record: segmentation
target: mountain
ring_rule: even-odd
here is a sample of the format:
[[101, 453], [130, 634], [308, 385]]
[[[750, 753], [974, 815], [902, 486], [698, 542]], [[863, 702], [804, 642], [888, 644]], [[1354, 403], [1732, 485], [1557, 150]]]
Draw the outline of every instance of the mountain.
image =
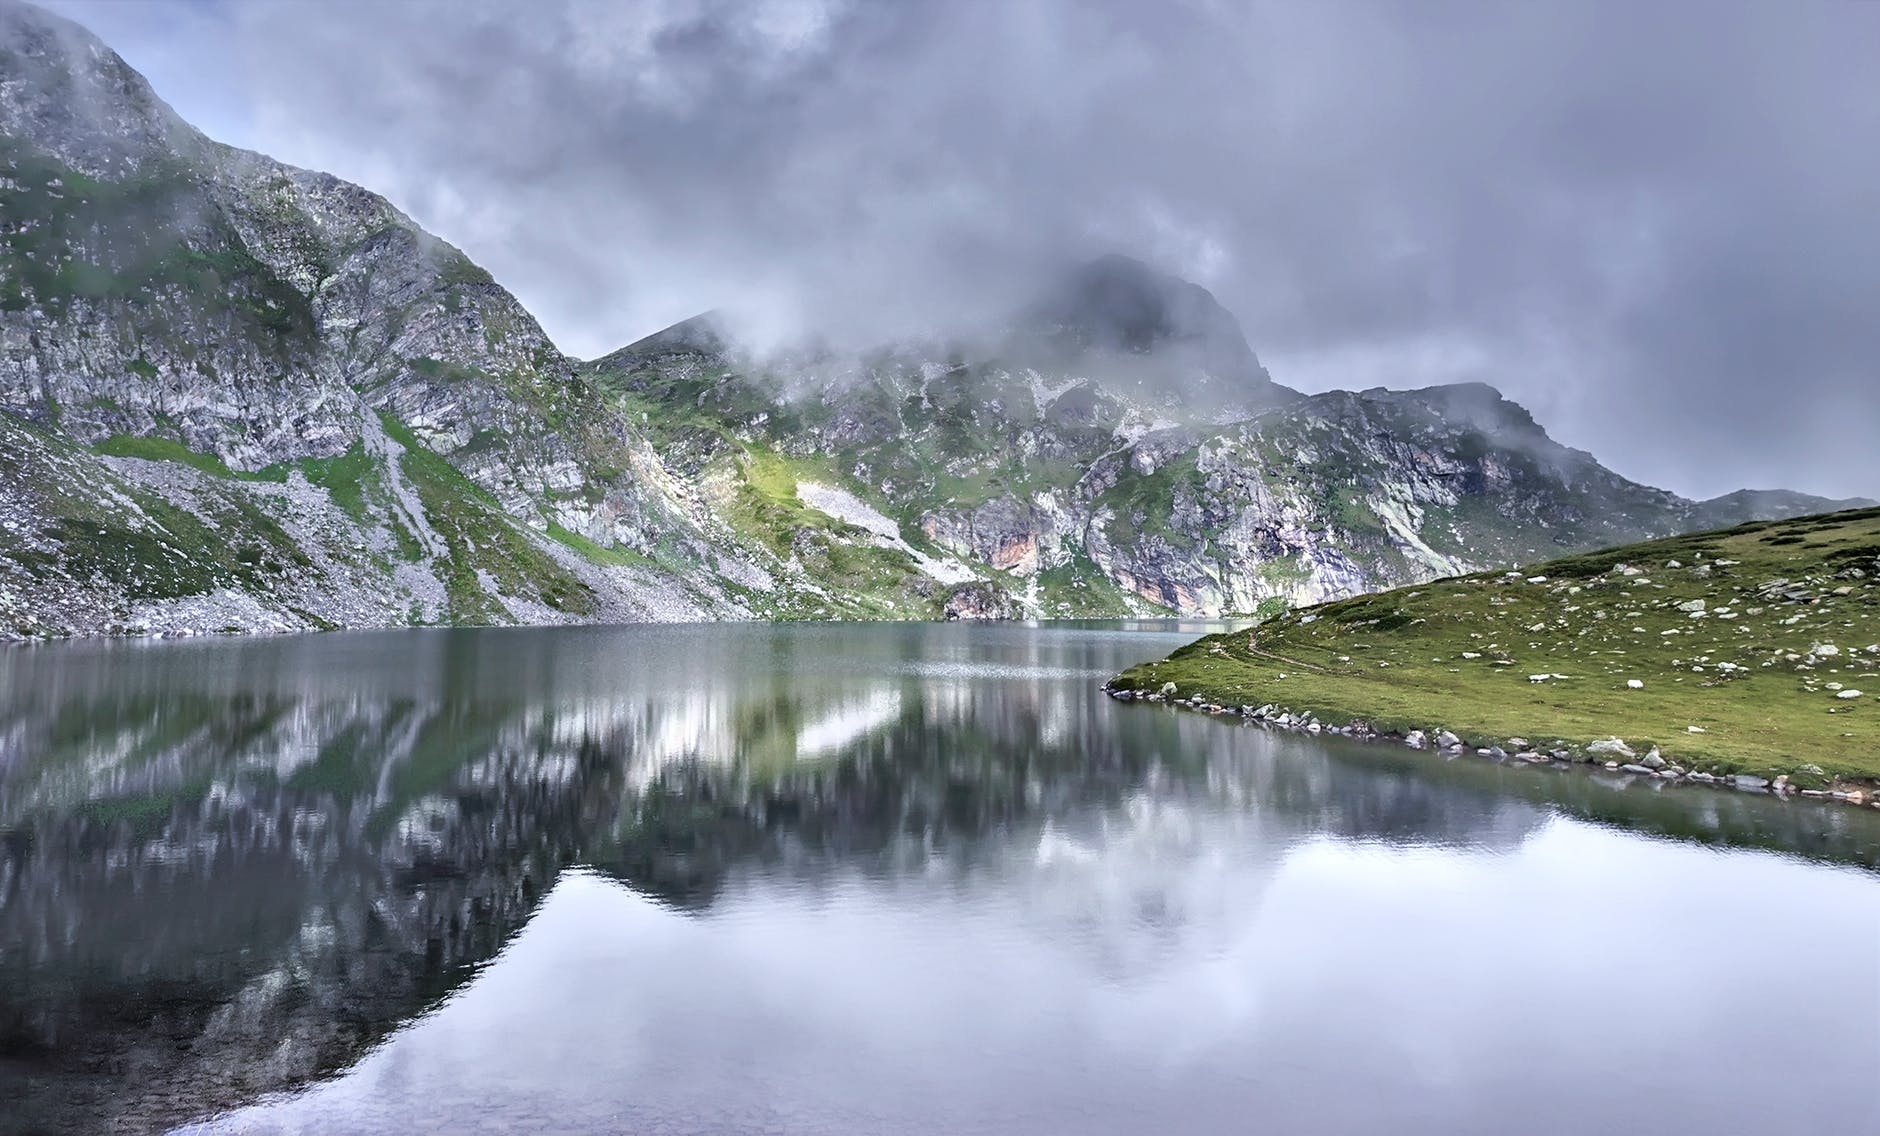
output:
[[1302, 396], [1271, 381], [1233, 319], [1205, 289], [1119, 256], [1073, 267], [997, 327], [854, 354], [811, 349], [753, 358], [706, 315], [588, 363], [562, 355], [518, 302], [469, 259], [368, 190], [213, 142], [181, 120], [136, 72], [82, 28], [29, 6], [0, 0], [0, 635], [286, 629], [344, 626], [742, 618], [852, 618], [1248, 611], [1697, 526], [1726, 507], [1760, 515], [1799, 506], [1757, 497], [1706, 507], [1625, 480], [1550, 440], [1525, 412], [1483, 386]]
[[[757, 464], [802, 481], [842, 486], [937, 556], [950, 555], [997, 584], [1008, 599], [953, 598], [1042, 615], [1253, 612], [1587, 548], [1689, 530], [1703, 522], [1703, 506], [1613, 475], [1589, 455], [1554, 443], [1524, 410], [1483, 385], [1301, 396], [1277, 388], [1261, 394], [1265, 408], [1212, 421], [1075, 370], [1048, 372], [933, 346], [768, 370], [721, 348], [694, 323], [652, 337], [585, 367], [590, 382], [637, 412], [668, 459], [681, 455], [695, 477], [735, 484]], [[821, 546], [781, 514], [748, 518], [758, 538], [813, 558]]]
[[6, 219], [0, 262], [0, 405], [13, 416], [0, 425], [7, 456], [4, 607], [20, 630], [90, 630], [699, 617], [747, 614], [739, 592], [766, 583], [626, 423], [578, 380], [526, 310], [457, 250], [427, 234], [374, 193], [209, 141], [181, 121], [127, 65], [78, 27], [29, 7], [6, 4], [0, 20], [0, 212]]
[[1700, 502], [1699, 513], [1704, 528], [1724, 528], [1759, 520], [1783, 520], [1825, 513], [1865, 509], [1880, 506], [1880, 501], [1864, 498], [1832, 500], [1785, 490], [1751, 490], [1745, 489]]
[[1099, 376], [1118, 390], [1165, 403], [1171, 398], [1190, 412], [1240, 414], [1296, 399], [1298, 394], [1273, 382], [1248, 345], [1236, 319], [1203, 287], [1158, 271], [1132, 258], [1112, 254], [1070, 268], [1034, 303], [1021, 312], [1002, 346], [1001, 355], [1012, 363], [1042, 370]]

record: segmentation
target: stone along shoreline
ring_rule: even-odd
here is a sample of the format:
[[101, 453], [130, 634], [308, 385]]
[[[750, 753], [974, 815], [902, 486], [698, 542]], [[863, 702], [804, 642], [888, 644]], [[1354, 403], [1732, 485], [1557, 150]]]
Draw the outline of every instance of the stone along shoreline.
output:
[[[1847, 779], [1829, 780], [1825, 788], [1799, 786], [1787, 773], [1768, 778], [1748, 773], [1716, 774], [1692, 768], [1664, 756], [1659, 747], [1653, 745], [1642, 756], [1622, 738], [1609, 737], [1578, 745], [1558, 738], [1544, 745], [1522, 737], [1467, 739], [1442, 726], [1404, 731], [1378, 730], [1359, 718], [1338, 726], [1308, 711], [1295, 711], [1277, 704], [1227, 705], [1198, 694], [1183, 696], [1172, 681], [1153, 691], [1138, 690], [1113, 679], [1103, 689], [1113, 699], [1124, 702], [1139, 701], [1241, 720], [1243, 725], [1304, 734], [1332, 736], [1373, 743], [1394, 743], [1448, 759], [1472, 756], [1496, 762], [1616, 772], [1636, 779], [1774, 795], [1779, 798], [1803, 798], [1880, 809], [1880, 785]], [[1821, 770], [1804, 766], [1803, 770], [1821, 777]]]

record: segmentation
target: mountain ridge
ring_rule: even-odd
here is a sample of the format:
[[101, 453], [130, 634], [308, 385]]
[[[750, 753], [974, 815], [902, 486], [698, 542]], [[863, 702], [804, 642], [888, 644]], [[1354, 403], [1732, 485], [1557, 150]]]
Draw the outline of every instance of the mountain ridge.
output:
[[[1525, 554], [1541, 541], [1575, 546], [1693, 527], [1699, 505], [1625, 480], [1551, 442], [1527, 413], [1486, 388], [1301, 395], [1271, 382], [1232, 317], [1202, 288], [1117, 256], [1072, 270], [1061, 290], [976, 340], [905, 342], [858, 354], [815, 349], [755, 358], [701, 315], [589, 362], [562, 354], [518, 301], [466, 256], [369, 190], [210, 141], [178, 117], [134, 70], [79, 26], [20, 3], [0, 8], [0, 442], [12, 471], [0, 512], [0, 634], [25, 635], [652, 619], [1113, 615], [1239, 611], [1315, 600]], [[1813, 500], [1748, 495], [1726, 507], [1757, 512]]]

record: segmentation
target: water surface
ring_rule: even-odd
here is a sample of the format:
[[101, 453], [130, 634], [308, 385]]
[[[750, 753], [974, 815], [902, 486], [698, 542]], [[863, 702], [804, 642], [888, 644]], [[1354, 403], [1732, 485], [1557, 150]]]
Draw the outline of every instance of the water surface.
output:
[[1293, 737], [1100, 695], [1102, 678], [1194, 637], [1196, 626], [748, 626], [408, 632], [200, 642], [67, 644], [0, 651], [0, 1129], [18, 1131], [360, 1132], [1803, 1132], [1880, 1130], [1880, 813]]

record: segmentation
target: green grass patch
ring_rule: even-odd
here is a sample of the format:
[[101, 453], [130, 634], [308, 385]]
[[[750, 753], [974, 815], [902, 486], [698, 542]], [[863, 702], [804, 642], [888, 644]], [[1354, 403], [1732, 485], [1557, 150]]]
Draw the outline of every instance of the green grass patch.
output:
[[481, 574], [485, 574], [507, 595], [534, 600], [554, 610], [577, 615], [590, 615], [599, 609], [594, 592], [533, 542], [503, 510], [494, 497], [420, 442], [402, 422], [383, 412], [380, 417], [385, 429], [404, 449], [398, 467], [416, 492], [431, 527], [448, 547], [435, 566], [445, 585], [450, 605], [450, 623], [483, 623], [503, 621], [495, 599], [486, 591]]
[[1172, 459], [1144, 476], [1127, 467], [1117, 482], [1099, 498], [1099, 504], [1115, 511], [1108, 528], [1109, 539], [1120, 545], [1135, 544], [1149, 534], [1160, 535], [1176, 548], [1190, 547], [1194, 541], [1169, 526], [1178, 500], [1191, 504], [1204, 498], [1205, 486], [1192, 451]]
[[156, 461], [170, 461], [182, 463], [214, 476], [233, 477], [233, 473], [220, 457], [214, 454], [195, 451], [179, 442], [165, 438], [120, 434], [106, 438], [91, 447], [94, 452], [102, 455]]
[[302, 473], [310, 483], [325, 489], [340, 508], [356, 521], [363, 523], [371, 521], [371, 504], [384, 502], [387, 495], [383, 482], [383, 473], [375, 459], [368, 454], [362, 442], [355, 441], [345, 452], [328, 457], [306, 458], [270, 465], [251, 473], [234, 473], [236, 479], [282, 483], [296, 470]]
[[604, 566], [652, 567], [656, 564], [652, 559], [630, 549], [617, 546], [604, 546], [582, 535], [551, 521], [547, 527], [548, 535], [593, 563]]
[[[1039, 572], [1036, 578], [1036, 595], [1042, 616], [1048, 618], [1117, 618], [1136, 615], [1148, 602], [1128, 595], [1102, 572], [1079, 547], [1068, 562]], [[1023, 593], [1025, 581], [1014, 581], [1013, 589]]]
[[1174, 682], [1178, 692], [1232, 705], [1275, 704], [1333, 722], [1361, 720], [1387, 732], [1446, 727], [1473, 744], [1498, 744], [1512, 737], [1576, 745], [1618, 735], [1639, 751], [1657, 744], [1668, 759], [1694, 769], [1810, 778], [1805, 766], [1847, 779], [1880, 779], [1880, 648], [1880, 601], [1880, 515], [1868, 510], [1808, 520], [1814, 548], [1768, 542], [1766, 525], [1690, 535], [1554, 561], [1512, 575], [1480, 574], [1341, 601], [1283, 615], [1252, 630], [1212, 636], [1118, 677], [1120, 686], [1150, 692]]
[[358, 522], [369, 521], [369, 500], [383, 497], [379, 470], [360, 442], [355, 442], [346, 452], [331, 457], [302, 459], [292, 462], [274, 464], [252, 472], [232, 471], [218, 455], [193, 450], [170, 438], [116, 434], [90, 447], [99, 455], [181, 463], [213, 476], [246, 481], [285, 482], [291, 471], [299, 469], [311, 483], [328, 490], [337, 505]]

